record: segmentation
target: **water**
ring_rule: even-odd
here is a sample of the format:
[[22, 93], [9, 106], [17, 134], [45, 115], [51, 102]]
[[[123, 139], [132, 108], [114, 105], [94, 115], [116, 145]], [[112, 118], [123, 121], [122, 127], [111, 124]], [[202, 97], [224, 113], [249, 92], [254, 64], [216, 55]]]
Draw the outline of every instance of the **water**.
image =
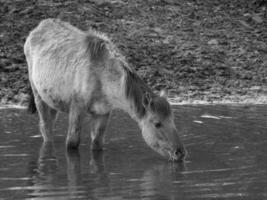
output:
[[27, 114], [24, 110], [14, 109], [0, 109], [0, 199], [81, 199], [107, 199], [111, 200], [130, 199], [156, 200], [197, 199], [267, 199], [267, 106], [248, 106], [244, 107], [226, 106], [175, 106], [176, 124], [189, 153], [185, 163], [171, 163], [156, 154], [146, 146], [136, 125], [127, 115], [119, 112], [114, 112], [108, 128], [105, 149], [103, 153], [91, 154], [89, 147], [89, 135], [85, 133], [88, 128], [85, 121], [82, 142], [79, 151], [66, 152], [64, 144], [67, 123], [65, 115], [58, 120], [55, 132], [55, 144], [42, 144], [42, 139], [39, 135], [37, 116]]

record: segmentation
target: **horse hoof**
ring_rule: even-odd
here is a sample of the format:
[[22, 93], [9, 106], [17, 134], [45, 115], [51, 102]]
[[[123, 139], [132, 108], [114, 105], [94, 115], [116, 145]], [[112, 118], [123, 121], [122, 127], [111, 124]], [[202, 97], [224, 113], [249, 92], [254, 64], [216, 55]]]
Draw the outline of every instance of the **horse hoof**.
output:
[[97, 152], [103, 151], [103, 147], [93, 145], [91, 148], [92, 151]]
[[93, 142], [91, 145], [91, 150], [94, 151], [103, 151], [103, 146], [101, 145], [97, 142]]
[[103, 148], [92, 148], [90, 149], [94, 152], [102, 152], [103, 150]]
[[66, 143], [67, 150], [68, 149], [78, 149], [79, 145], [79, 142], [70, 141]]

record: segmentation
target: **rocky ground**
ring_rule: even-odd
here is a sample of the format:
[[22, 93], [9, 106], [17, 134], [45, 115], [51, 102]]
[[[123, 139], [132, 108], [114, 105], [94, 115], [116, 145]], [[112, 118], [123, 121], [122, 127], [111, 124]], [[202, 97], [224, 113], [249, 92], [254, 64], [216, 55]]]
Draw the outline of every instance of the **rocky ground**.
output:
[[0, 0], [0, 105], [11, 103], [22, 104], [27, 102], [27, 93], [28, 89], [27, 70], [23, 49], [24, 42], [28, 34], [42, 19], [56, 17], [64, 20], [84, 30], [90, 26], [109, 35], [120, 48], [130, 63], [152, 88], [159, 90], [165, 88], [169, 90], [169, 94], [175, 102], [228, 102], [267, 103], [267, 0], [145, 0], [81, 0], [77, 1], [67, 0]]

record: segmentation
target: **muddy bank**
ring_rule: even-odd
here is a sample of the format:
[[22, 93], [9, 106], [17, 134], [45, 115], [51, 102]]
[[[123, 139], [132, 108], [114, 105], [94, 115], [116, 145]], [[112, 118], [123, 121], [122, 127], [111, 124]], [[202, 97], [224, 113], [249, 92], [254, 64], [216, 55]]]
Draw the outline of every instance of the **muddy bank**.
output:
[[234, 1], [226, 0], [222, 2], [218, 0], [198, 1], [191, 0], [181, 1], [166, 0], [146, 1], [137, 0], [133, 1], [119, 0], [110, 1], [110, 0], [95, 1], [81, 0], [77, 3], [69, 0], [65, 1], [61, 0], [53, 1], [44, 0], [40, 1], [31, 0], [27, 1], [20, 0], [8, 1], [0, 0], [1, 5], [0, 14], [0, 104], [26, 104], [28, 98], [27, 91], [29, 86], [27, 78], [27, 69], [23, 49], [23, 44], [29, 32], [43, 19], [51, 17], [57, 17], [85, 30], [90, 26], [109, 35], [119, 47], [140, 76], [156, 91], [165, 88], [169, 90], [170, 98], [175, 98], [174, 102], [183, 103], [205, 102], [210, 103], [267, 103], [267, 37], [266, 2], [261, 0], [247, 1]]

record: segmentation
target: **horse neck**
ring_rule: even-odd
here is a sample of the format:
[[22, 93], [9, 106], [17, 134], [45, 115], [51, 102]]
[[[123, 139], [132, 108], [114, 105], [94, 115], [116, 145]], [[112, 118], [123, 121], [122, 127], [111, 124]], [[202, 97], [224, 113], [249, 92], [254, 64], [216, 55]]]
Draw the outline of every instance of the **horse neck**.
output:
[[[111, 103], [113, 108], [122, 110], [130, 115], [131, 118], [135, 120], [138, 124], [141, 122], [141, 119], [136, 110], [136, 108], [133, 102], [124, 95], [126, 94], [123, 94], [119, 93], [119, 95], [117, 94], [112, 97], [111, 98], [110, 103]], [[121, 91], [123, 91], [122, 89]]]
[[134, 119], [139, 125], [141, 122], [142, 118], [141, 118], [136, 110], [134, 103], [130, 101], [127, 99], [126, 102], [127, 100], [127, 105], [125, 109], [123, 110], [128, 113], [132, 119]]

